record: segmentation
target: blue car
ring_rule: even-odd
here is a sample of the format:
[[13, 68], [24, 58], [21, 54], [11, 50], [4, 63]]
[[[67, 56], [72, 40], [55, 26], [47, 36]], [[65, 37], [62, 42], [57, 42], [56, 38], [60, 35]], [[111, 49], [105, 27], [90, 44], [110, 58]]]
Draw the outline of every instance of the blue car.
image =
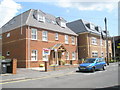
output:
[[90, 71], [95, 72], [95, 70], [100, 69], [106, 70], [104, 69], [106, 69], [106, 65], [107, 65], [104, 59], [105, 58], [90, 58], [88, 59], [87, 59], [83, 62], [85, 63], [80, 64], [78, 68], [80, 72], [81, 71]]

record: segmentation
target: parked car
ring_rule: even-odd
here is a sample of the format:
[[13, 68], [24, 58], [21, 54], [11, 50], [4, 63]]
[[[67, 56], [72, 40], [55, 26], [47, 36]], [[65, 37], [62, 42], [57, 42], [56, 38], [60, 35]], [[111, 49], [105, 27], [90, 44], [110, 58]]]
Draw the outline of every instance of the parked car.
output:
[[107, 65], [104, 59], [105, 58], [90, 58], [88, 59], [87, 59], [83, 62], [85, 63], [80, 64], [78, 68], [80, 72], [81, 71], [90, 71], [95, 72], [95, 70], [100, 69], [106, 70], [104, 69], [106, 69], [106, 65]]

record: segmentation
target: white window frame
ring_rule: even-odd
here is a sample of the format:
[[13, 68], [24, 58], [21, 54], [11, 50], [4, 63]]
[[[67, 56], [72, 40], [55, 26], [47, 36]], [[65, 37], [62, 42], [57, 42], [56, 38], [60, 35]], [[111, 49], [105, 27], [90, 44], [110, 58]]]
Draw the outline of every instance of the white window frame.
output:
[[92, 24], [90, 24], [90, 29], [95, 30], [95, 26]]
[[72, 44], [75, 45], [75, 37], [74, 36], [70, 37], [72, 38]]
[[10, 37], [10, 33], [11, 32], [7, 33], [6, 37]]
[[101, 38], [100, 41], [100, 46], [103, 46], [103, 42]]
[[75, 52], [72, 52], [72, 60], [75, 60], [76, 58], [76, 56]]
[[55, 33], [55, 40], [58, 40], [59, 38], [59, 37], [58, 33]]
[[[31, 53], [31, 61], [38, 61], [38, 50], [32, 50]], [[32, 53], [35, 52], [37, 53]], [[35, 54], [35, 55], [34, 56], [34, 54]], [[33, 60], [33, 58], [34, 58], [34, 59]]]
[[42, 52], [42, 60], [44, 61], [48, 61], [48, 55], [45, 55], [44, 53], [44, 49]]
[[37, 16], [37, 20], [41, 22], [45, 22], [45, 17], [39, 14]]
[[101, 57], [104, 57], [104, 52], [101, 52]]
[[[37, 40], [37, 29], [33, 28], [31, 28], [31, 37], [32, 40]], [[34, 29], [35, 31], [35, 33], [32, 32]], [[35, 36], [35, 38], [32, 37]]]
[[92, 57], [95, 57], [93, 58], [98, 57], [98, 51], [92, 51]]
[[66, 60], [69, 60], [69, 52], [66, 52]]
[[61, 21], [60, 24], [61, 27], [65, 28], [66, 26], [66, 22]]
[[46, 31], [42, 31], [42, 41], [48, 41], [48, 32]]
[[6, 56], [10, 56], [10, 51], [7, 51]]
[[68, 40], [69, 36], [68, 38], [68, 35], [65, 35], [65, 44], [68, 44], [69, 41]]
[[93, 45], [97, 45], [97, 38], [93, 37], [91, 38], [91, 42]]

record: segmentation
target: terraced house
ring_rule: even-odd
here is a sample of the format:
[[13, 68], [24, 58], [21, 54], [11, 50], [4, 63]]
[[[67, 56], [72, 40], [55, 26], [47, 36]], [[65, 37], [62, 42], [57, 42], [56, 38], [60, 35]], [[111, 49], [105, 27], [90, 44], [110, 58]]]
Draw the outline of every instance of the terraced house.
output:
[[[86, 58], [102, 57], [106, 57], [106, 40], [105, 38], [106, 34], [101, 28], [101, 27], [94, 24], [90, 22], [85, 21], [81, 19], [79, 20], [78, 20], [71, 22], [67, 23], [67, 26], [71, 29], [77, 34], [78, 34], [78, 57], [79, 59]], [[108, 35], [109, 38], [108, 39], [109, 51], [108, 49], [109, 53], [109, 58], [113, 57], [112, 56], [112, 48], [111, 44], [112, 45], [110, 36]]]
[[60, 66], [61, 65], [72, 64], [76, 64], [78, 59], [77, 56], [77, 34], [75, 33], [70, 29], [66, 26], [66, 20], [65, 20], [61, 17], [56, 17], [52, 15], [45, 13], [40, 10], [37, 10], [31, 9], [13, 18], [7, 23], [2, 27], [2, 39], [3, 37], [2, 46], [3, 46], [2, 55], [6, 57], [7, 58], [16, 58], [18, 63], [18, 67], [28, 68], [33, 67], [38, 67], [46, 61], [48, 62], [48, 65], [56, 65]]

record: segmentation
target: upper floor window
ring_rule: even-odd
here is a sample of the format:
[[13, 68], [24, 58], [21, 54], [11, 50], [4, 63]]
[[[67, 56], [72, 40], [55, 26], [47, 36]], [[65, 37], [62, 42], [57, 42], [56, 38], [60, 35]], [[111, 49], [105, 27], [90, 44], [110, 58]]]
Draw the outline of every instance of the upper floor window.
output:
[[72, 44], [75, 44], [75, 38], [76, 37], [72, 36]]
[[66, 22], [61, 21], [61, 27], [65, 27], [64, 28], [66, 27]]
[[45, 22], [45, 17], [39, 14], [37, 16], [38, 21]]
[[48, 32], [47, 31], [43, 31], [42, 34], [42, 40], [44, 41], [48, 41]]
[[92, 24], [90, 24], [90, 29], [94, 30], [95, 28], [96, 27]]
[[92, 44], [97, 45], [97, 38], [93, 37], [92, 38]]
[[37, 29], [32, 28], [31, 30], [31, 34], [32, 40], [37, 40]]
[[68, 35], [65, 35], [65, 44], [68, 44]]
[[100, 41], [100, 45], [103, 45], [103, 42], [101, 38]]
[[58, 40], [58, 33], [55, 33], [55, 40]]
[[36, 50], [32, 50], [31, 57], [31, 61], [37, 61], [38, 51]]
[[7, 37], [10, 37], [10, 33], [7, 33]]
[[72, 60], [73, 60], [77, 59], [75, 57], [75, 52], [72, 52]]

